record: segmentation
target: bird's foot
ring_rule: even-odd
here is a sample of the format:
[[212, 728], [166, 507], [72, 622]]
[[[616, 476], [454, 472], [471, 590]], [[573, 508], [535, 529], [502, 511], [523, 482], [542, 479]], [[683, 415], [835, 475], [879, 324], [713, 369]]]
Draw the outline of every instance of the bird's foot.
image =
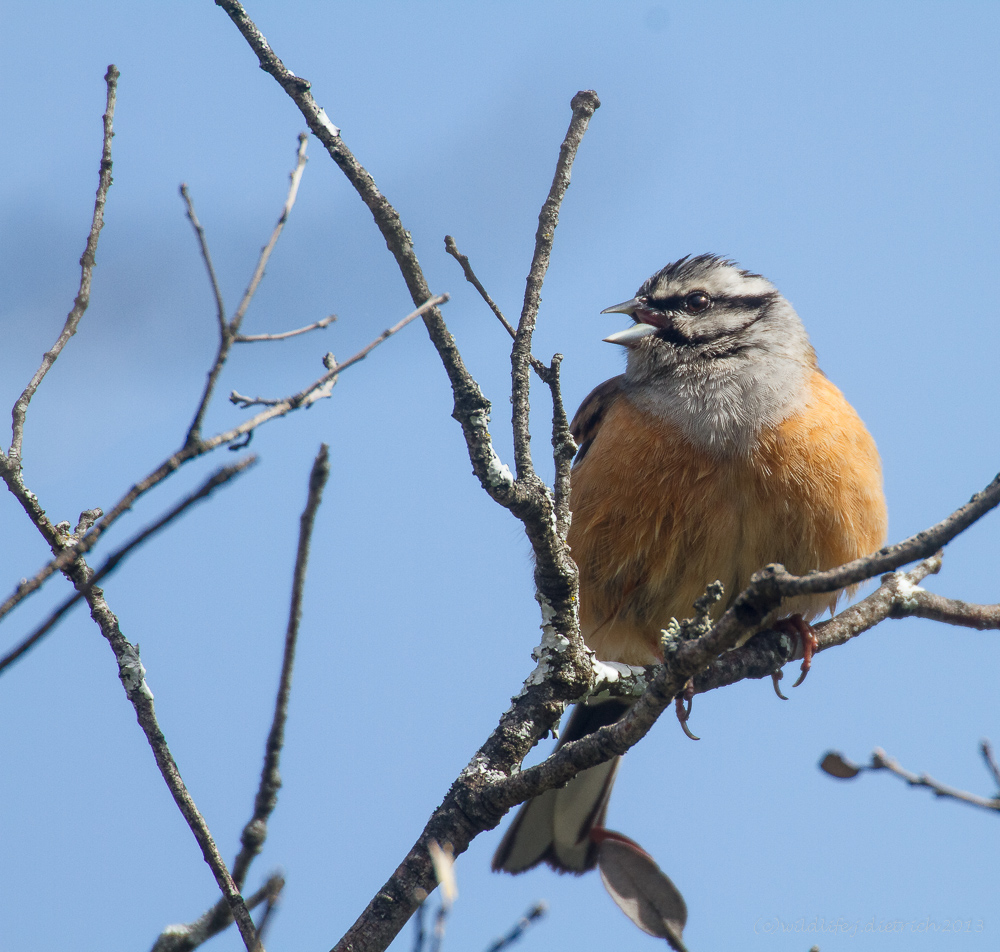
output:
[[[799, 638], [802, 646], [803, 658], [799, 676], [792, 686], [797, 688], [805, 679], [811, 667], [813, 657], [819, 646], [818, 639], [811, 625], [805, 620], [801, 614], [796, 614], [776, 622], [773, 628]], [[777, 679], [774, 680], [776, 692], [777, 690]], [[782, 694], [778, 690], [779, 697]]]

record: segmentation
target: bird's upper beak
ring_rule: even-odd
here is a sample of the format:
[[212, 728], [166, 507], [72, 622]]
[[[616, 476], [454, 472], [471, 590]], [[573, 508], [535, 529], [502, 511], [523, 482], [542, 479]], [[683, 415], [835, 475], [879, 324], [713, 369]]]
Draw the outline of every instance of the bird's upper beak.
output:
[[[639, 322], [626, 329], [612, 334], [605, 338], [604, 341], [629, 347], [639, 340], [657, 332], [659, 328], [651, 324]], [[634, 317], [637, 309], [641, 308], [643, 302], [638, 298], [634, 298], [627, 301], [605, 309], [601, 312], [602, 314], [615, 313], [627, 314]]]
[[631, 315], [641, 306], [642, 302], [638, 297], [635, 297], [627, 301], [607, 308], [601, 311], [602, 314], [615, 313], [621, 313]]

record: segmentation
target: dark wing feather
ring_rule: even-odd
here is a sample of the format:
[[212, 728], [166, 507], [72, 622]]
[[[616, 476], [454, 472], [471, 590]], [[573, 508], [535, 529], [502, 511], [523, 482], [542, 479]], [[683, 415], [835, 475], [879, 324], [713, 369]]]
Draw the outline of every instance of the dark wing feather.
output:
[[621, 395], [625, 375], [620, 375], [604, 382], [595, 388], [582, 402], [570, 425], [571, 432], [578, 447], [574, 465], [581, 462], [597, 434], [607, 410]]

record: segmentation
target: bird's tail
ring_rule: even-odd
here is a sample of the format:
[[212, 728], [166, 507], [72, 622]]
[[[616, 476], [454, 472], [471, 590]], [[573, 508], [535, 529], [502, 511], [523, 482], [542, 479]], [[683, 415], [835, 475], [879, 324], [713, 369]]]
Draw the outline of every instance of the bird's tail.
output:
[[[559, 872], [583, 873], [596, 866], [598, 844], [589, 836], [595, 827], [602, 827], [620, 758], [615, 758], [583, 771], [561, 788], [548, 790], [522, 805], [493, 857], [492, 870], [516, 874], [527, 870], [544, 861]], [[630, 704], [617, 698], [593, 704], [580, 704], [576, 706], [557, 747], [580, 738], [616, 721], [628, 710]]]

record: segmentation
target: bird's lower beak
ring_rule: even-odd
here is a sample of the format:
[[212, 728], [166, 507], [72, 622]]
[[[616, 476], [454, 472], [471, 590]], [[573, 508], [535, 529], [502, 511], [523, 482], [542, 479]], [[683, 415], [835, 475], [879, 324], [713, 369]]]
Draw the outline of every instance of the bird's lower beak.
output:
[[659, 328], [651, 324], [642, 323], [638, 323], [626, 329], [612, 334], [605, 338], [604, 341], [628, 347], [634, 345], [638, 341], [646, 337], [657, 333]]

